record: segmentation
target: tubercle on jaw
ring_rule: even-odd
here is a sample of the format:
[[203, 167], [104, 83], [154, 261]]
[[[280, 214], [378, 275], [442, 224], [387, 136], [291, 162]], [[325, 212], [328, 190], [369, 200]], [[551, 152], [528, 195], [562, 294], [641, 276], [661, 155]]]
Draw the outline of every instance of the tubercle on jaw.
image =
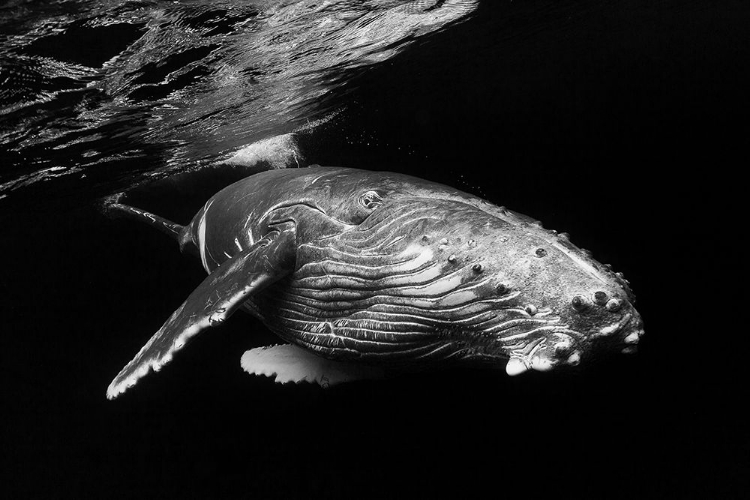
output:
[[[506, 372], [509, 376], [516, 376], [531, 370], [545, 372], [562, 365], [572, 367], [579, 366], [581, 359], [580, 351], [576, 350], [568, 351], [570, 353], [564, 358], [555, 360], [555, 357], [546, 356], [536, 351], [536, 348], [533, 352], [527, 355], [511, 352], [505, 368]], [[555, 346], [556, 355], [558, 350]]]

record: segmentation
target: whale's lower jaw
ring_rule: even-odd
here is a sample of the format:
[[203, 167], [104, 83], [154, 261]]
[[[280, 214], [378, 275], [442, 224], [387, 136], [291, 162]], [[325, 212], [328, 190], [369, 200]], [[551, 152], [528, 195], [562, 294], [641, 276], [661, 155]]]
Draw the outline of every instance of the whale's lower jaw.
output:
[[350, 297], [348, 307], [340, 302], [317, 301], [311, 298], [289, 293], [289, 284], [282, 282], [246, 306], [246, 310], [261, 318], [268, 327], [282, 339], [310, 350], [323, 357], [335, 360], [357, 361], [373, 365], [414, 368], [448, 360], [487, 363], [503, 366], [508, 362], [508, 373], [513, 375], [529, 369], [545, 371], [562, 364], [577, 365], [580, 359], [580, 334], [570, 329], [547, 311], [537, 312], [538, 317], [530, 317], [527, 312], [514, 307], [502, 308], [499, 299], [477, 299], [460, 306], [430, 309], [417, 307], [400, 297], [393, 298], [386, 295], [364, 296], [356, 300]]

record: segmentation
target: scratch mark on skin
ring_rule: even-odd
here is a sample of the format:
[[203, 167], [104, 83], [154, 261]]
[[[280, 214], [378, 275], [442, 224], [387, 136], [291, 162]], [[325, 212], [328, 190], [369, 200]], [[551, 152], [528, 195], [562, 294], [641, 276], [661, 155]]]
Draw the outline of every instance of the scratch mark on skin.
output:
[[213, 203], [213, 199], [207, 203], [204, 209], [203, 213], [200, 219], [198, 227], [198, 246], [202, 264], [205, 270], [209, 270], [207, 261], [206, 248], [206, 216], [208, 211]]
[[323, 177], [326, 175], [321, 175], [316, 177], [308, 184], [311, 186], [315, 184], [315, 183]]
[[631, 319], [631, 314], [629, 313], [624, 315], [622, 319], [616, 323], [612, 325], [602, 328], [599, 332], [597, 336], [608, 336], [618, 331], [624, 327]]

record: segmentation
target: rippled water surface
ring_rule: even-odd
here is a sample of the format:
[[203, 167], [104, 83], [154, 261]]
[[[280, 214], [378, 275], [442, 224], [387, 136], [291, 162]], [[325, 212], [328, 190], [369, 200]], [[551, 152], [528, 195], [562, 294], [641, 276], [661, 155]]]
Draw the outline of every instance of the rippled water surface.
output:
[[365, 1], [261, 0], [254, 2], [65, 1], [49, 4], [38, 2], [10, 2], [0, 12], [0, 149], [5, 157], [0, 170], [0, 198], [23, 193], [23, 189], [43, 181], [66, 191], [67, 196], [79, 189], [101, 194], [165, 173], [180, 171], [224, 159], [244, 146], [264, 138], [309, 127], [336, 116], [347, 104], [336, 89], [366, 67], [381, 65], [419, 39], [467, 18], [476, 9], [476, 0], [418, 1], [380, 0]]

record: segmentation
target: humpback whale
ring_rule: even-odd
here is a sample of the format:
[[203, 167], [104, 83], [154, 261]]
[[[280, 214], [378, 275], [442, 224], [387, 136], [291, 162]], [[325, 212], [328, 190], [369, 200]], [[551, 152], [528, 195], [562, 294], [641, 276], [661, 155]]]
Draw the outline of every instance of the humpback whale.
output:
[[546, 371], [576, 365], [604, 351], [634, 352], [643, 331], [643, 321], [633, 305], [635, 298], [626, 279], [571, 243], [567, 234], [546, 229], [534, 219], [447, 186], [402, 174], [318, 166], [262, 172], [238, 181], [212, 196], [185, 227], [115, 199], [109, 209], [137, 218], [176, 238], [182, 250], [198, 256], [208, 275], [111, 383], [106, 394], [114, 399], [151, 371], [159, 371], [195, 335], [221, 324], [240, 308], [257, 317], [286, 344], [249, 350], [240, 363], [250, 373], [274, 376], [278, 382], [305, 381], [326, 385], [403, 370], [424, 369], [451, 362], [503, 367], [511, 376], [530, 370]]

